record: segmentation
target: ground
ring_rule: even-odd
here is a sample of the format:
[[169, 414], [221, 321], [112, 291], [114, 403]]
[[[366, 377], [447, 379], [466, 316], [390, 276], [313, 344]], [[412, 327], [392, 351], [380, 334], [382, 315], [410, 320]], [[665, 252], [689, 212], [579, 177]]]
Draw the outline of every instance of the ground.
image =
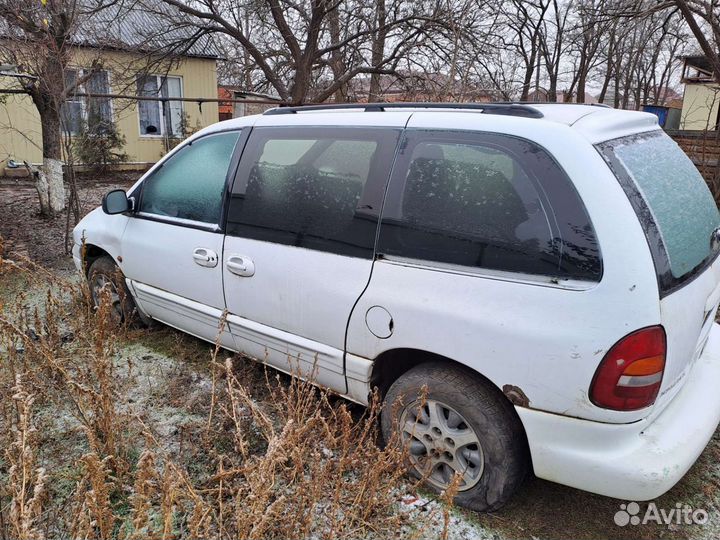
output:
[[[493, 514], [479, 514], [449, 507], [445, 503], [399, 479], [396, 484], [387, 486], [387, 504], [408, 519], [397, 525], [395, 537], [436, 537], [509, 539], [514, 538], [703, 538], [720, 536], [720, 434], [716, 434], [695, 465], [678, 485], [655, 502], [659, 509], [671, 510], [682, 504], [708, 511], [709, 521], [706, 525], [656, 524], [617, 526], [613, 518], [626, 502], [598, 496], [530, 477], [507, 507]], [[206, 449], [199, 440], [214, 406], [219, 410], [228, 406], [215, 399], [227, 399], [230, 393], [216, 394], [214, 385], [222, 378], [217, 369], [228, 357], [234, 374], [252, 398], [243, 406], [272, 412], [292, 384], [283, 375], [278, 384], [285, 393], [269, 390], [262, 366], [222, 351], [212, 364], [212, 346], [164, 326], [152, 330], [131, 330], [118, 335], [111, 368], [117, 383], [115, 413], [142, 426], [136, 437], [155, 440], [130, 448], [128, 462], [139, 468], [140, 454], [151, 445], [156, 453], [183, 466], [189, 477], [200, 476]], [[80, 281], [64, 248], [66, 217], [62, 215], [48, 220], [39, 216], [37, 198], [32, 185], [12, 180], [0, 181], [0, 236], [5, 242], [0, 254], [12, 261], [28, 257], [62, 279], [76, 284]], [[44, 466], [68, 472], [53, 476], [52, 496], [62, 497], [65, 487], [69, 494], [74, 483], [81, 484], [77, 471], [82, 454], [88, 449], [72, 411], [62, 413], [41, 403], [38, 421], [43, 428], [38, 451]], [[41, 317], [50, 317], [44, 305], [49, 281], [32, 279], [21, 273], [0, 273], [0, 303], [4, 316], [23, 303], [28, 314], [37, 306]], [[105, 178], [81, 177], [80, 196], [83, 214], [97, 206], [103, 193], [115, 187], [128, 187], [135, 178], [129, 176]], [[250, 445], [264, 456], [269, 452], [259, 431], [249, 437]], [[361, 423], [362, 409], [349, 405], [353, 420]], [[234, 444], [228, 437], [213, 439], [213, 446]], [[350, 476], [372, 474], [371, 469], [349, 472]], [[1, 508], [9, 499], [0, 497], [0, 518], [7, 508]], [[0, 485], [6, 467], [0, 458]], [[321, 448], [321, 453], [329, 459], [334, 451]], [[4, 361], [0, 343], [0, 370]], [[337, 408], [339, 400], [334, 399], [330, 408]], [[641, 517], [648, 504], [641, 503]]]

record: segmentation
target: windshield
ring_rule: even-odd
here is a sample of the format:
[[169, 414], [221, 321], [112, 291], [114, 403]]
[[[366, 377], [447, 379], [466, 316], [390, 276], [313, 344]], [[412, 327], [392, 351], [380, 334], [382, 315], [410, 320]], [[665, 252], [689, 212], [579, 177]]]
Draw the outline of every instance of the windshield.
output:
[[[692, 162], [674, 141], [662, 131], [654, 131], [650, 133], [620, 138], [601, 145], [601, 151], [623, 185], [646, 230], [659, 273], [669, 273], [665, 285], [676, 285], [717, 253], [717, 246], [711, 246], [711, 238], [716, 228], [720, 227], [720, 214], [706, 183]], [[658, 261], [653, 236], [659, 236], [666, 261]], [[648, 212], [651, 219], [642, 219]], [[652, 226], [657, 231], [649, 231]]]

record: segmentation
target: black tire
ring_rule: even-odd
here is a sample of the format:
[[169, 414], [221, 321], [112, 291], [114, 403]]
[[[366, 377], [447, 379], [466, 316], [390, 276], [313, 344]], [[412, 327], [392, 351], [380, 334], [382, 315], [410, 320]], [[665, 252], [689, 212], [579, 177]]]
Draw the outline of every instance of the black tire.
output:
[[[524, 430], [511, 404], [495, 387], [461, 366], [439, 362], [430, 362], [412, 368], [393, 383], [387, 393], [381, 414], [382, 433], [386, 442], [391, 441], [396, 430], [401, 430], [395, 440], [411, 448], [409, 470], [413, 476], [424, 479], [428, 488], [436, 492], [443, 491], [442, 482], [456, 472], [463, 474], [462, 484], [454, 500], [459, 506], [485, 512], [497, 510], [507, 502], [520, 486], [527, 472], [529, 460]], [[430, 420], [430, 404], [442, 425], [439, 430]], [[466, 427], [472, 431], [480, 445], [466, 444], [469, 436]], [[428, 467], [424, 474], [415, 463], [426, 463]], [[406, 428], [412, 424], [411, 434]]]
[[97, 308], [101, 298], [101, 291], [108, 287], [111, 305], [110, 317], [117, 325], [137, 325], [148, 326], [148, 322], [145, 317], [140, 314], [128, 289], [121, 270], [110, 256], [101, 256], [93, 261], [88, 270], [88, 280], [92, 301]]

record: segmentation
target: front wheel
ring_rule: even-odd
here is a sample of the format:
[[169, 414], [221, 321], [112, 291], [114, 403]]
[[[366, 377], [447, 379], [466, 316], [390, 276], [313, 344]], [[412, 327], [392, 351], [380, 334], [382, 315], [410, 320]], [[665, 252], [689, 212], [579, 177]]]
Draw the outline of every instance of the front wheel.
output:
[[415, 476], [422, 479], [429, 488], [437, 492], [447, 489], [458, 474], [456, 504], [479, 511], [493, 511], [504, 505], [518, 488], [526, 473], [528, 461], [524, 431], [509, 401], [488, 383], [459, 366], [434, 362], [416, 366], [401, 376], [389, 389], [381, 414], [382, 433], [387, 442], [397, 435], [397, 440], [407, 448], [409, 471]]
[[139, 316], [137, 309], [120, 270], [111, 257], [107, 256], [102, 256], [93, 261], [88, 270], [88, 281], [92, 300], [95, 307], [99, 307], [105, 294], [110, 304], [110, 310], [109, 314], [113, 322], [119, 325], [129, 323], [143, 322]]

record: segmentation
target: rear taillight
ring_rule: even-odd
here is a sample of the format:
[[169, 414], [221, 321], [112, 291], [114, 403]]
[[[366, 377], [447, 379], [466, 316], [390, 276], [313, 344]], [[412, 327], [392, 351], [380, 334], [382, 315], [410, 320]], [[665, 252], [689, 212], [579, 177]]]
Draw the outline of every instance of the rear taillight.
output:
[[634, 332], [624, 337], [613, 346], [604, 357], [595, 374], [590, 389], [591, 402], [600, 407], [624, 411], [641, 409], [654, 403], [662, 382], [666, 353], [666, 338], [664, 329], [660, 326], [652, 326]]

